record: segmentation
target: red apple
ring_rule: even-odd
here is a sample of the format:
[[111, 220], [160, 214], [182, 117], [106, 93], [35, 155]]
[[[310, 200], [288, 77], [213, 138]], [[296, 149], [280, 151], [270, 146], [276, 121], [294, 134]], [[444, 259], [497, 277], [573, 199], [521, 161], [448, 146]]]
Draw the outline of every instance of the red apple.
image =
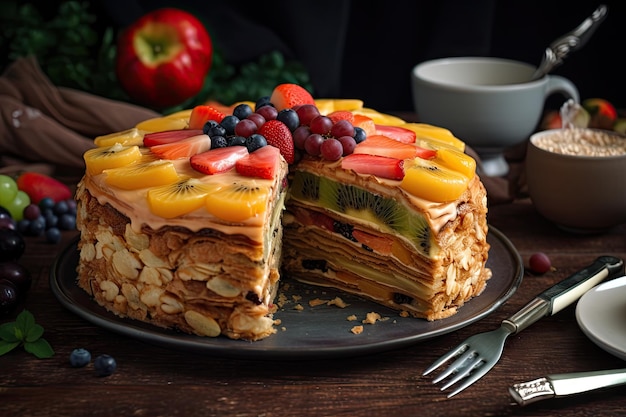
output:
[[116, 61], [116, 73], [122, 87], [132, 99], [151, 108], [160, 109], [180, 104], [199, 93], [211, 66], [213, 49], [210, 36], [201, 21], [188, 12], [174, 8], [161, 8], [153, 11], [145, 15], [126, 28], [119, 37]]

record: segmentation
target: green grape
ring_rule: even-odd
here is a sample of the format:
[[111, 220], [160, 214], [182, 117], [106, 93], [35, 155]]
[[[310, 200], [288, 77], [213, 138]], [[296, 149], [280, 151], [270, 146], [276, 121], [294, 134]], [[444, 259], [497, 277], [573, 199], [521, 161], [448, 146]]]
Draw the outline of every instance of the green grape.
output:
[[16, 183], [13, 178], [7, 175], [0, 175], [0, 206], [4, 207], [13, 201], [18, 191], [18, 187]]
[[8, 203], [4, 206], [9, 212], [14, 220], [17, 222], [23, 219], [23, 212], [25, 208], [30, 204], [31, 200], [27, 193], [19, 189], [13, 200]]

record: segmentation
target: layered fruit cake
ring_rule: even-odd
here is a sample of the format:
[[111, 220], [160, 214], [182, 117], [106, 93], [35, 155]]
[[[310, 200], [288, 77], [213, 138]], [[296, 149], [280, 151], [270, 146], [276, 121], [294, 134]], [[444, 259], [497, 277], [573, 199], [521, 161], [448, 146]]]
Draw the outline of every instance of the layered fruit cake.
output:
[[227, 107], [209, 104], [141, 123], [132, 129], [95, 138], [95, 148], [85, 152], [86, 173], [77, 188], [79, 243], [78, 285], [94, 297], [96, 302], [118, 315], [193, 334], [255, 341], [276, 333], [275, 300], [282, 275], [314, 285], [341, 289], [419, 319], [434, 320], [454, 315], [459, 307], [482, 292], [492, 272], [485, 266], [489, 252], [486, 191], [475, 171], [475, 161], [464, 152], [465, 145], [445, 128], [410, 122], [364, 107], [361, 100], [315, 99], [299, 85], [281, 84], [268, 97]]

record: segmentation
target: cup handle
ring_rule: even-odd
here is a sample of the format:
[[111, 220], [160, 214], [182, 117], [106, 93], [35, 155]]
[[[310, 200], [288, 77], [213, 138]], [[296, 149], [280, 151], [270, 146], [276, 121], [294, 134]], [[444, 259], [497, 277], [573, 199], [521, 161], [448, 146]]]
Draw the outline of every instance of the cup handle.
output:
[[579, 93], [577, 87], [568, 79], [561, 76], [555, 75], [549, 75], [548, 78], [548, 82], [545, 94], [546, 98], [547, 97], [555, 93], [559, 93], [563, 95], [569, 99], [573, 99], [577, 103], [581, 102], [580, 101]]

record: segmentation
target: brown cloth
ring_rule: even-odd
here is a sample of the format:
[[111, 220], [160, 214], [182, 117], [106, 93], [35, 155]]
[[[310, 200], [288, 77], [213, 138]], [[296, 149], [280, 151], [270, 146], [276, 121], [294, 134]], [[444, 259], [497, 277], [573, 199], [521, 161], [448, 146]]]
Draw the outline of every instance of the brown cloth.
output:
[[13, 173], [25, 170], [33, 170], [51, 175], [61, 172], [77, 172], [84, 171], [83, 153], [94, 146], [93, 137], [130, 128], [143, 120], [160, 116], [151, 110], [126, 103], [112, 100], [76, 90], [54, 86], [41, 69], [34, 57], [19, 58], [7, 68], [0, 78], [0, 173]]
[[[77, 90], [54, 86], [40, 68], [34, 57], [17, 59], [5, 71], [0, 78], [0, 173], [14, 175], [22, 171], [29, 170], [60, 177], [70, 183], [78, 180], [84, 171], [83, 153], [94, 146], [93, 139], [98, 136], [131, 128], [141, 121], [161, 115], [148, 109], [127, 103], [108, 99]], [[491, 205], [510, 202], [524, 194], [523, 165], [525, 154], [525, 146], [512, 150], [507, 157], [510, 167], [509, 173], [503, 177], [481, 176]], [[477, 160], [480, 174], [480, 157], [469, 147], [466, 151]]]

